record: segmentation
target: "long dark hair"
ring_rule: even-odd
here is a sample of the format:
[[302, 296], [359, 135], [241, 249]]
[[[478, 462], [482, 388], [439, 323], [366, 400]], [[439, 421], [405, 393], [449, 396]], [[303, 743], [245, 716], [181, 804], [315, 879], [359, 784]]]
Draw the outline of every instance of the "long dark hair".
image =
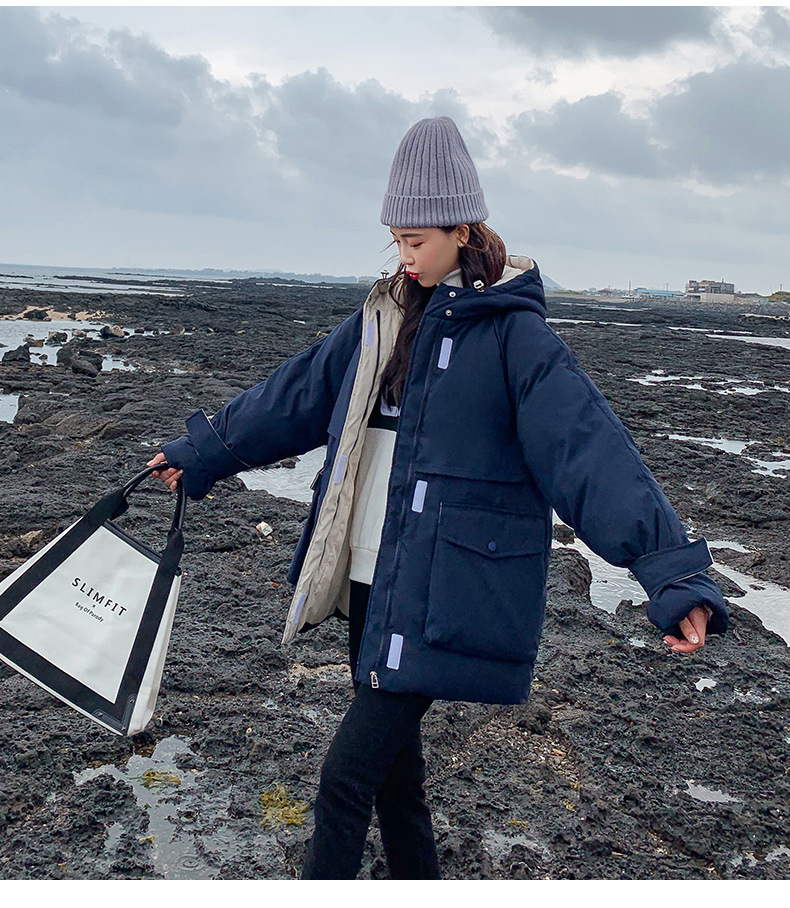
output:
[[[381, 390], [388, 405], [399, 406], [403, 390], [414, 337], [425, 309], [436, 287], [423, 288], [417, 281], [406, 278], [404, 265], [400, 264], [397, 270], [390, 280], [390, 294], [405, 315], [398, 335], [392, 355], [382, 374]], [[459, 260], [463, 287], [473, 287], [478, 280], [487, 286], [494, 284], [502, 277], [506, 258], [505, 245], [501, 238], [483, 222], [469, 224], [469, 242], [459, 249]], [[456, 226], [441, 227], [447, 234], [456, 230]]]

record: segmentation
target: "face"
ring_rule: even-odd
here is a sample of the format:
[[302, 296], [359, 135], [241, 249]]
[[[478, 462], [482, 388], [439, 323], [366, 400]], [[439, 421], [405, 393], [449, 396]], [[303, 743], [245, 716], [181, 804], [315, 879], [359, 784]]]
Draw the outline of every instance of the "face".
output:
[[394, 240], [398, 248], [401, 262], [404, 266], [408, 277], [426, 288], [435, 286], [448, 274], [459, 267], [459, 249], [468, 242], [469, 230], [468, 225], [461, 225], [449, 233], [437, 227], [413, 228], [390, 228]]

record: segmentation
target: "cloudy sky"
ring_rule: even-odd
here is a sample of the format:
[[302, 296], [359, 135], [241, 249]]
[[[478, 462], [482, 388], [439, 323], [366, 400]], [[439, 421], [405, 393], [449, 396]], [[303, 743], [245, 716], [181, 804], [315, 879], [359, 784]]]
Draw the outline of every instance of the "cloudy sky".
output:
[[369, 276], [389, 266], [388, 232], [378, 219], [393, 153], [408, 126], [424, 116], [450, 115], [458, 124], [476, 161], [491, 214], [488, 223], [504, 237], [510, 252], [533, 256], [546, 274], [567, 288], [643, 286], [682, 289], [689, 278], [733, 281], [740, 290], [768, 293], [790, 283], [790, 8], [784, 7], [404, 6], [111, 7], [0, 6], [0, 262], [80, 266], [263, 269]]

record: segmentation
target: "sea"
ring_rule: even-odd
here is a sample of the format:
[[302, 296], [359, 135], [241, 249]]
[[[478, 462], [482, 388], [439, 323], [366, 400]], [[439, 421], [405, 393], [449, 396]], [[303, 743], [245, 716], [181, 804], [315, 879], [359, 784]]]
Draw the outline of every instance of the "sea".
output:
[[[276, 271], [235, 271], [206, 268], [200, 270], [112, 268], [79, 268], [71, 266], [54, 266], [7, 264], [0, 263], [0, 287], [86, 294], [122, 293], [149, 294], [177, 296], [184, 293], [186, 288], [177, 285], [192, 282], [222, 284], [241, 279], [277, 280], [281, 285], [288, 280], [299, 281], [293, 287], [305, 284], [334, 285], [341, 283], [357, 283], [357, 277], [316, 274], [310, 275]], [[358, 278], [365, 282], [374, 278]]]
[[185, 292], [177, 287], [163, 286], [162, 282], [198, 280], [226, 283], [238, 275], [232, 273], [222, 278], [214, 270], [209, 273], [163, 269], [159, 271], [148, 269], [141, 270], [113, 268], [109, 269], [91, 269], [68, 266], [53, 266], [6, 264], [0, 263], [0, 288], [31, 289], [41, 291], [53, 291], [86, 294], [124, 293], [170, 295], [179, 295]]

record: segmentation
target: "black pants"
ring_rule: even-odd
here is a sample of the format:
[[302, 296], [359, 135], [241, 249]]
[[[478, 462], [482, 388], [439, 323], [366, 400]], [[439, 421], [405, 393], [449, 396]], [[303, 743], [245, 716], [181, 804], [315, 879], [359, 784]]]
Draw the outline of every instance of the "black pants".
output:
[[[335, 735], [324, 762], [314, 810], [315, 826], [301, 879], [355, 879], [360, 868], [367, 833], [375, 805], [388, 866], [393, 879], [438, 879], [440, 875], [430, 814], [424, 794], [425, 764], [422, 754], [420, 723], [432, 700], [419, 694], [397, 694], [357, 684], [355, 697]], [[349, 644], [351, 668], [355, 673], [370, 586], [352, 582], [349, 624]]]

